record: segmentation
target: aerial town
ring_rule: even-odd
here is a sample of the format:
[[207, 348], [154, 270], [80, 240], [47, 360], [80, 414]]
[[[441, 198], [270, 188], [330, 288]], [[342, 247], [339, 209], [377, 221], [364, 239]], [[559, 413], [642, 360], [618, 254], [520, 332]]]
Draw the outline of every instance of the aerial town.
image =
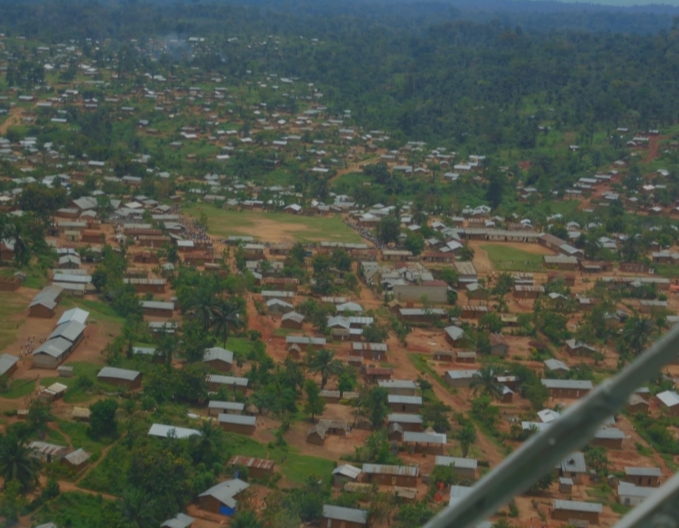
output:
[[[10, 526], [50, 528], [81, 527], [257, 528], [270, 527], [375, 528], [420, 526], [445, 507], [464, 500], [474, 484], [526, 441], [635, 358], [679, 320], [679, 125], [642, 127], [622, 124], [592, 137], [558, 132], [549, 116], [539, 122], [536, 151], [549, 148], [579, 175], [549, 186], [556, 165], [540, 167], [543, 153], [525, 160], [467, 144], [419, 139], [365, 127], [357, 109], [337, 110], [322, 82], [254, 66], [236, 77], [209, 67], [174, 67], [155, 57], [170, 49], [197, 56], [216, 45], [210, 36], [128, 39], [126, 52], [145, 59], [128, 63], [109, 39], [49, 40], [9, 33], [0, 35], [0, 475], [0, 517]], [[638, 388], [623, 411], [603, 423], [593, 439], [477, 528], [611, 527], [678, 470], [679, 356], [651, 384]], [[265, 41], [225, 39], [226, 44], [264, 54], [287, 38], [272, 35]], [[305, 36], [309, 50], [323, 44]]]

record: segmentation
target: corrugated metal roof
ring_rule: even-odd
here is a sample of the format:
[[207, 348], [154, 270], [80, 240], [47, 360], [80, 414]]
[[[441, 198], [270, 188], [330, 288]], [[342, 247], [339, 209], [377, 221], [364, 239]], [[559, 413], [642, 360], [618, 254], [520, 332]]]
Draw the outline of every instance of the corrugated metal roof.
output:
[[82, 335], [86, 327], [85, 325], [76, 321], [72, 321], [65, 324], [57, 326], [53, 332], [49, 335], [48, 339], [63, 338], [71, 342], [77, 341]]
[[478, 466], [478, 462], [476, 459], [455, 457], [443, 456], [436, 456], [435, 465], [440, 466], [448, 466], [453, 465], [457, 468], [470, 469], [476, 470]]
[[153, 424], [149, 430], [148, 435], [164, 438], [172, 436], [178, 439], [182, 439], [197, 435], [201, 435], [200, 431], [193, 429], [161, 424]]
[[423, 424], [423, 416], [416, 414], [394, 413], [388, 415], [388, 423], [416, 423]]
[[340, 475], [348, 477], [356, 480], [361, 473], [361, 469], [351, 465], [347, 464], [342, 464], [344, 465], [339, 466], [333, 470], [332, 475]]
[[57, 326], [74, 321], [79, 323], [85, 325], [87, 321], [89, 316], [89, 312], [80, 308], [73, 308], [64, 312], [58, 321]]
[[416, 432], [406, 431], [403, 436], [403, 442], [423, 443], [443, 445], [447, 444], [447, 438], [446, 434], [438, 433]]
[[404, 395], [390, 394], [388, 397], [388, 403], [401, 404], [422, 405], [422, 396], [408, 396]]
[[138, 371], [113, 367], [108, 367], [108, 366], [101, 369], [97, 376], [99, 378], [107, 378], [123, 380], [128, 381], [134, 381], [141, 373]]
[[19, 361], [18, 357], [6, 353], [0, 354], [0, 376], [5, 374]]
[[363, 464], [362, 471], [367, 474], [381, 474], [402, 476], [417, 477], [419, 474], [419, 466], [406, 466], [386, 465], [367, 463]]
[[234, 402], [220, 401], [210, 400], [208, 406], [209, 409], [223, 409], [232, 410], [243, 411], [245, 407], [245, 404], [241, 402]]
[[55, 358], [58, 358], [66, 353], [71, 347], [73, 343], [63, 338], [60, 337], [48, 340], [33, 352], [33, 356], [41, 354], [45, 354]]
[[255, 426], [256, 424], [256, 416], [233, 415], [233, 414], [222, 413], [218, 415], [218, 419], [219, 423], [224, 423], [229, 424]]
[[662, 477], [662, 472], [660, 468], [656, 467], [625, 467], [625, 474], [631, 476]]
[[364, 510], [343, 507], [331, 505], [324, 505], [322, 515], [324, 518], [359, 524], [367, 525], [368, 519], [368, 512]]
[[553, 508], [556, 510], [562, 510], [583, 512], [600, 513], [602, 512], [603, 508], [602, 504], [598, 503], [592, 503], [579, 501], [559, 500], [553, 500]]
[[212, 374], [207, 376], [207, 383], [213, 383], [229, 385], [243, 387], [247, 387], [249, 383], [249, 379], [247, 378], [227, 376], [217, 375]]
[[197, 496], [201, 497], [210, 496], [230, 508], [235, 508], [237, 504], [235, 496], [249, 487], [249, 484], [239, 479], [232, 479], [219, 483]]

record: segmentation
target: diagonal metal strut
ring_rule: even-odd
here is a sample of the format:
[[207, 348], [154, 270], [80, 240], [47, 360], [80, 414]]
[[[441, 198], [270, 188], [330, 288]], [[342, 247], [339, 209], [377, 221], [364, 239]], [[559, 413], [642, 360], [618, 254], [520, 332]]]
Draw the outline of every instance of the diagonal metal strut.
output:
[[541, 477], [550, 471], [569, 454], [583, 446], [596, 432], [603, 421], [625, 405], [630, 394], [657, 374], [663, 366], [679, 356], [679, 324], [669, 331], [615, 377], [607, 380], [597, 387], [587, 396], [566, 410], [562, 417], [553, 423], [545, 430], [533, 436], [473, 487], [469, 495], [462, 501], [444, 510], [422, 528], [471, 528], [495, 513], [515, 496], [524, 492]]

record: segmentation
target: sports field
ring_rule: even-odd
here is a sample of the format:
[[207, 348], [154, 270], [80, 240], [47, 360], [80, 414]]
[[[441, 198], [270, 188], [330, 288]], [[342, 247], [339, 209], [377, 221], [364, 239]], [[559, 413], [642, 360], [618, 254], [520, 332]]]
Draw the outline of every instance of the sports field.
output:
[[316, 242], [323, 241], [356, 243], [365, 242], [354, 230], [344, 224], [340, 216], [314, 217], [293, 215], [285, 213], [245, 212], [221, 209], [210, 205], [196, 204], [184, 210], [195, 218], [200, 216], [201, 212], [205, 212], [208, 218], [208, 233], [213, 236], [224, 237], [237, 235], [252, 236], [261, 241], [270, 242]]
[[480, 249], [487, 254], [487, 257], [495, 270], [500, 271], [515, 271], [536, 272], [543, 271], [542, 261], [545, 254], [552, 254], [550, 251], [543, 247], [531, 244], [524, 244], [522, 249], [505, 244], [485, 244], [480, 246]]

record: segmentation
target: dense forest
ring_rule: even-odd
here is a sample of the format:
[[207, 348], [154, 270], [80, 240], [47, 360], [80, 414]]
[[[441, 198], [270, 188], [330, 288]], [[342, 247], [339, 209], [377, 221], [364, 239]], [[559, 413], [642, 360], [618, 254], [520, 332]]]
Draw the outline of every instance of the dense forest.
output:
[[[275, 5], [262, 1], [249, 6], [232, 3], [147, 3], [134, 1], [123, 4], [63, 2], [3, 4], [0, 26], [7, 34], [40, 35], [41, 40], [59, 42], [67, 38], [119, 39], [122, 51], [127, 38], [209, 36], [209, 44], [191, 55], [178, 54], [147, 68], [171, 68], [173, 61], [188, 61], [199, 67], [235, 77], [247, 76], [247, 69], [256, 73], [274, 72], [316, 82], [324, 91], [326, 103], [339, 112], [350, 108], [360, 124], [402, 133], [405, 138], [436, 140], [446, 138], [490, 151], [498, 144], [531, 149], [540, 124], [579, 130], [585, 135], [624, 123], [642, 129], [675, 123], [679, 96], [679, 32], [670, 12], [640, 16], [623, 10], [580, 11], [544, 9], [533, 12], [507, 11], [507, 16], [518, 23], [510, 26], [499, 19], [480, 21], [481, 11], [462, 16], [465, 9], [438, 3], [387, 4], [371, 3], [348, 3], [336, 8], [322, 1], [312, 10], [306, 2]], [[597, 12], [611, 20], [625, 20], [610, 32], [590, 32], [590, 23], [572, 24], [572, 17], [596, 18]], [[660, 17], [665, 27], [656, 32], [624, 32], [628, 20], [643, 21], [644, 17]], [[132, 71], [144, 60], [133, 56], [125, 62]], [[518, 22], [526, 22], [529, 29], [541, 24], [548, 30], [524, 29]], [[564, 19], [563, 27], [554, 30], [554, 19]]]

